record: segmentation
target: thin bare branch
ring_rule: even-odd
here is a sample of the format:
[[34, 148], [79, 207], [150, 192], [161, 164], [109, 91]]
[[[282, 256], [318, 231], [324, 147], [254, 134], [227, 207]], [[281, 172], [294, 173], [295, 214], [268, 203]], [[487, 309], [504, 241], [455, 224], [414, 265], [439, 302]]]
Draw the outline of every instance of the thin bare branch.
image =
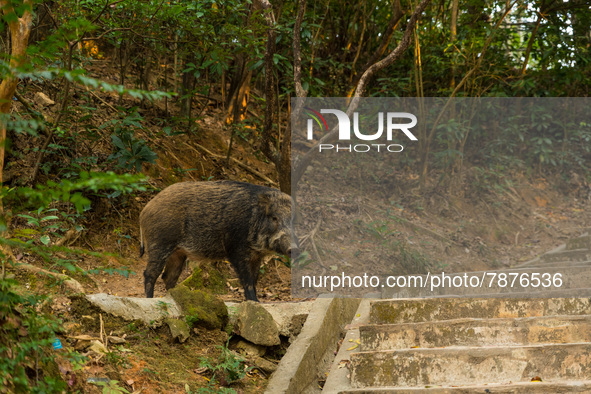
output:
[[275, 52], [276, 30], [276, 23], [273, 11], [272, 6], [268, 0], [258, 0], [257, 2], [262, 10], [267, 26], [267, 40], [266, 51], [264, 60], [265, 68], [265, 115], [263, 123], [261, 152], [279, 168], [280, 153], [274, 148], [272, 139], [273, 119], [276, 105], [274, 69], [274, 64], [273, 60]]
[[380, 44], [378, 48], [367, 61], [359, 73], [354, 81], [353, 85], [357, 85], [361, 76], [367, 69], [381, 58], [385, 52], [398, 25], [405, 13], [402, 9], [400, 4], [400, 0], [394, 0], [394, 8], [392, 16], [386, 29], [382, 34], [382, 38]]
[[[377, 72], [394, 63], [401, 56], [411, 43], [411, 38], [416, 24], [419, 18], [431, 0], [423, 0], [417, 7], [411, 16], [403, 36], [397, 47], [384, 59], [370, 66], [364, 73], [357, 84], [354, 95], [349, 104], [346, 115], [350, 116], [357, 108], [359, 103], [359, 99], [364, 93], [366, 85], [369, 81]], [[298, 182], [303, 175], [306, 168], [318, 151], [318, 146], [321, 144], [329, 143], [335, 140], [338, 134], [338, 126], [335, 126], [330, 132], [326, 134], [312, 147], [302, 156], [294, 159], [294, 168], [292, 176], [294, 184]]]
[[107, 0], [104, 7], [101, 10], [97, 15], [92, 21], [91, 24], [95, 24], [100, 18], [107, 9], [108, 8], [113, 5], [121, 1], [118, 1], [114, 3], [109, 3], [109, 0]]
[[429, 4], [431, 0], [423, 0], [417, 7], [411, 16], [401, 40], [396, 48], [385, 58], [369, 67], [362, 75], [357, 85], [354, 97], [362, 97], [365, 91], [365, 88], [370, 79], [379, 71], [387, 67], [397, 61], [406, 50], [410, 44], [415, 25], [428, 4]]
[[103, 33], [96, 37], [91, 37], [83, 38], [79, 41], [84, 41], [99, 40], [103, 38], [106, 34], [116, 31], [129, 31], [132, 29], [130, 28], [114, 28], [103, 32]]
[[307, 93], [302, 87], [301, 78], [301, 27], [305, 13], [306, 7], [306, 0], [298, 0], [298, 12], [294, 27], [293, 34], [293, 46], [292, 44], [294, 59], [294, 81], [296, 96], [299, 97], [306, 97]]

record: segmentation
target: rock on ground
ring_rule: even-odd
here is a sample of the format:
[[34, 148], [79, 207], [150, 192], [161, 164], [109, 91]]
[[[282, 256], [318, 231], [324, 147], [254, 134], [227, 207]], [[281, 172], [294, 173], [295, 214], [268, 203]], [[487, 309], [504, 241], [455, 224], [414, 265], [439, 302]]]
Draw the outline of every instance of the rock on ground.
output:
[[34, 102], [43, 107], [47, 107], [50, 106], [55, 105], [55, 101], [51, 100], [48, 96], [41, 92], [37, 92], [34, 96]]
[[265, 355], [266, 349], [264, 346], [254, 344], [244, 340], [240, 340], [236, 345], [236, 349], [240, 352], [239, 353], [248, 358], [253, 358]]
[[161, 298], [142, 298], [122, 297], [114, 296], [102, 293], [86, 295], [86, 299], [92, 304], [106, 312], [129, 321], [139, 320], [143, 321], [146, 325], [157, 326], [161, 326], [165, 318], [176, 318], [182, 315], [181, 311], [177, 304], [172, 298], [168, 296]]
[[[271, 314], [278, 328], [279, 335], [289, 337], [290, 342], [299, 334], [306, 320], [311, 308], [313, 301], [306, 301], [302, 302], [275, 303], [267, 304], [259, 304]], [[237, 314], [239, 309], [240, 303], [226, 302], [230, 316], [230, 324], [236, 326]]]
[[[313, 302], [262, 304], [250, 302], [238, 303], [226, 303], [227, 309], [223, 307], [223, 303], [216, 299], [213, 304], [219, 307], [211, 309], [216, 312], [203, 313], [202, 319], [205, 324], [208, 317], [214, 319], [216, 324], [209, 325], [219, 328], [223, 327], [227, 318], [224, 312], [230, 312], [230, 322], [245, 339], [258, 345], [269, 346], [279, 344], [279, 335], [293, 339], [298, 335], [306, 319]], [[190, 297], [186, 300], [180, 296], [181, 301], [186, 301], [188, 311], [183, 312], [181, 306], [169, 295], [162, 298], [150, 298], [120, 297], [99, 293], [85, 296], [86, 300], [103, 311], [129, 321], [139, 320], [150, 326], [161, 326], [167, 318], [178, 318], [186, 314], [198, 316], [196, 310], [203, 308], [203, 297]], [[182, 286], [183, 294], [187, 293], [186, 288]], [[188, 291], [191, 295], [197, 291]], [[70, 331], [75, 331], [73, 326]]]
[[224, 329], [228, 322], [228, 312], [225, 303], [215, 295], [202, 290], [192, 290], [182, 284], [168, 291], [169, 293], [179, 306], [188, 320], [193, 326], [197, 325], [202, 326], [208, 329]]
[[252, 301], [245, 301], [239, 305], [237, 315], [235, 331], [245, 339], [255, 344], [265, 346], [274, 346], [281, 344], [278, 328], [272, 316], [260, 303]]
[[262, 357], [257, 357], [254, 361], [254, 363], [255, 367], [260, 369], [261, 370], [266, 373], [271, 374], [277, 370], [277, 364], [274, 363]]
[[169, 318], [165, 320], [170, 330], [173, 340], [178, 338], [180, 343], [184, 343], [188, 339], [190, 335], [189, 326], [184, 320], [178, 319]]

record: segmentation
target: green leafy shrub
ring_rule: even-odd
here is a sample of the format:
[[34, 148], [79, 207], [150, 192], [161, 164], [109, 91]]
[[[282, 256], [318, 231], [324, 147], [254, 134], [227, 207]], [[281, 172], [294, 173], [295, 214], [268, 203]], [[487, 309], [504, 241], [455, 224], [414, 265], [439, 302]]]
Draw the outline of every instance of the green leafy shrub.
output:
[[146, 144], [145, 140], [136, 138], [134, 133], [143, 128], [141, 122], [143, 119], [137, 112], [133, 112], [122, 119], [117, 119], [106, 123], [103, 127], [114, 126], [114, 131], [110, 138], [116, 150], [107, 158], [110, 160], [117, 160], [117, 167], [127, 170], [134, 169], [139, 172], [143, 162], [155, 163], [157, 156]]
[[212, 360], [208, 358], [202, 358], [200, 362], [200, 367], [206, 369], [213, 374], [209, 384], [210, 388], [217, 383], [226, 386], [239, 381], [245, 377], [250, 368], [245, 365], [245, 360], [238, 356], [226, 346], [219, 346], [221, 353], [217, 360]]
[[[54, 362], [55, 351], [52, 345], [56, 337], [56, 332], [60, 331], [61, 321], [52, 316], [38, 311], [39, 304], [47, 298], [39, 296], [18, 294], [16, 287], [17, 281], [0, 277], [0, 392], [16, 392], [20, 393], [35, 392], [61, 392], [67, 389], [67, 384], [62, 379]], [[73, 360], [80, 360], [81, 356], [76, 353], [66, 353]]]

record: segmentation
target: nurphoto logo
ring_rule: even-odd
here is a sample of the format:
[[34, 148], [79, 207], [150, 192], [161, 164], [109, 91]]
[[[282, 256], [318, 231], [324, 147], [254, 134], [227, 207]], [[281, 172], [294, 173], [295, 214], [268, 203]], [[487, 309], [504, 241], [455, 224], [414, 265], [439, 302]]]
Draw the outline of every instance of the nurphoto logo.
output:
[[[335, 109], [320, 109], [319, 112], [309, 107], [305, 107], [306, 113], [309, 117], [307, 121], [307, 140], [314, 140], [314, 123], [317, 124], [321, 131], [328, 132], [328, 126], [323, 114], [331, 114], [336, 116], [338, 124], [338, 141], [351, 141], [352, 136], [351, 129], [356, 138], [363, 141], [376, 141], [380, 139], [386, 129], [386, 141], [391, 142], [395, 131], [401, 131], [412, 141], [417, 141], [416, 136], [409, 130], [417, 124], [417, 120], [416, 116], [410, 113], [402, 112], [378, 112], [378, 130], [372, 134], [361, 133], [360, 129], [359, 112], [353, 112], [353, 122], [345, 112]], [[320, 152], [330, 150], [338, 152], [356, 152], [363, 153], [371, 151], [398, 153], [403, 151], [404, 147], [399, 144], [387, 144], [383, 143], [363, 144], [338, 144], [319, 144], [318, 148]]]

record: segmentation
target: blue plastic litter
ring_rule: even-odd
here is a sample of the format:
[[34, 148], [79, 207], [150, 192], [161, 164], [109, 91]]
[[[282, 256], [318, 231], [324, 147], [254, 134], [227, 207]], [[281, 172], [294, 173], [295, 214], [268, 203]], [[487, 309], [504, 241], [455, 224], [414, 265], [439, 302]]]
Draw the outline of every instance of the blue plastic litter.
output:
[[53, 346], [55, 350], [58, 350], [63, 348], [62, 344], [59, 338], [56, 338], [53, 342]]

